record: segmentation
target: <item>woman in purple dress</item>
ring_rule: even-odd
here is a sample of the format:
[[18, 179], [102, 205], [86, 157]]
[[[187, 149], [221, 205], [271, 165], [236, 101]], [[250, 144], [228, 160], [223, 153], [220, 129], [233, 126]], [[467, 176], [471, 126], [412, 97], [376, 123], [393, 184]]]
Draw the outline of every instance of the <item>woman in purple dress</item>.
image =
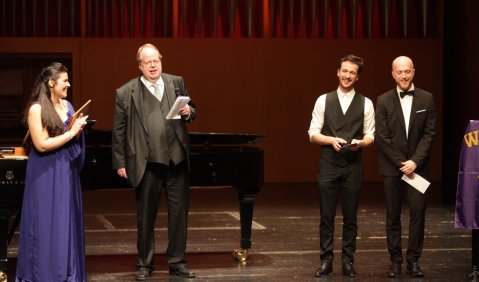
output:
[[78, 118], [70, 128], [69, 126], [74, 110], [71, 104], [66, 100], [69, 85], [67, 68], [60, 63], [54, 62], [42, 70], [35, 83], [30, 100], [26, 107], [24, 120], [28, 126], [33, 145], [30, 151], [29, 158], [27, 165], [25, 187], [21, 217], [19, 246], [17, 264], [16, 281], [36, 281], [40, 282], [69, 281], [86, 281], [84, 235], [81, 188], [79, 176], [84, 160], [84, 138], [81, 131], [86, 123], [87, 116]]

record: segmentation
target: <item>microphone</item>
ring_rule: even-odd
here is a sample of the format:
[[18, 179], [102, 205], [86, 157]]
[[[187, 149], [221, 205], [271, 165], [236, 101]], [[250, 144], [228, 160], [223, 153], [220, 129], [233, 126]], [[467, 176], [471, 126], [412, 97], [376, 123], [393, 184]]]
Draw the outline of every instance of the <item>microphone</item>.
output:
[[179, 88], [175, 87], [175, 93], [176, 97], [180, 96], [181, 92]]

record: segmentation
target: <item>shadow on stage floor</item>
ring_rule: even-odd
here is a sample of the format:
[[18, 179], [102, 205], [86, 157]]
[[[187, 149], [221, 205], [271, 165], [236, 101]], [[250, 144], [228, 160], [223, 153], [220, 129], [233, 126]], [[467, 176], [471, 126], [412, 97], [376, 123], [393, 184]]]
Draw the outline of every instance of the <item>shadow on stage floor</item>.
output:
[[[314, 272], [320, 262], [319, 253], [319, 210], [317, 198], [316, 184], [266, 184], [257, 196], [255, 204], [253, 231], [253, 245], [246, 263], [242, 264], [234, 261], [231, 253], [233, 249], [239, 247], [239, 209], [234, 188], [214, 188], [192, 187], [188, 237], [187, 258], [190, 269], [197, 273], [197, 278], [189, 281], [403, 281], [466, 281], [471, 267], [471, 232], [453, 228], [454, 204], [444, 204], [439, 185], [434, 184], [429, 188], [424, 251], [420, 262], [425, 274], [424, 279], [413, 279], [404, 272], [400, 279], [386, 279], [385, 272], [389, 266], [385, 235], [385, 211], [381, 183], [365, 183], [362, 188], [358, 219], [358, 234], [355, 264], [358, 275], [355, 279], [341, 277], [340, 250], [342, 216], [339, 209], [336, 221], [334, 271], [327, 279], [314, 278]], [[114, 189], [84, 192], [84, 207], [88, 281], [134, 281], [136, 245], [135, 210], [133, 189]], [[166, 210], [163, 198], [156, 227], [156, 244], [155, 269], [151, 281], [185, 281], [168, 275], [164, 254], [166, 242]], [[18, 231], [9, 247], [9, 282], [14, 276], [15, 260], [17, 249]], [[407, 203], [403, 210], [403, 233], [406, 238], [409, 217]], [[404, 239], [403, 248], [407, 245]]]

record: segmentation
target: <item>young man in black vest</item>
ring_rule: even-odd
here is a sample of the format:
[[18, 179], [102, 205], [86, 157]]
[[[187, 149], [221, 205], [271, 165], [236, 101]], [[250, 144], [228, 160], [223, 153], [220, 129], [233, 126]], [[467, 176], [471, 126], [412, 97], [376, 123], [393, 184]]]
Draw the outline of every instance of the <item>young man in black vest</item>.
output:
[[113, 167], [120, 177], [127, 179], [130, 185], [135, 188], [137, 211], [137, 247], [138, 251], [136, 281], [148, 281], [154, 269], [155, 243], [154, 227], [161, 195], [164, 189], [168, 207], [168, 247], [166, 253], [170, 274], [193, 279], [196, 274], [188, 270], [185, 259], [187, 232], [187, 221], [189, 205], [189, 139], [185, 123], [195, 120], [196, 114], [195, 107], [192, 101], [180, 109], [178, 118], [166, 119], [167, 115], [178, 96], [189, 96], [182, 77], [168, 74], [162, 72], [161, 56], [157, 48], [151, 44], [144, 44], [138, 49], [136, 60], [141, 74], [117, 89], [116, 94], [114, 118], [112, 134], [112, 149]]
[[369, 146], [374, 142], [374, 132], [375, 128], [374, 109], [371, 100], [355, 92], [354, 85], [358, 81], [363, 65], [363, 59], [353, 55], [348, 55], [340, 59], [337, 71], [339, 82], [338, 89], [320, 96], [315, 103], [310, 126], [308, 133], [312, 143], [321, 145], [321, 157], [319, 162], [318, 179], [318, 187], [320, 198], [320, 248], [321, 266], [316, 270], [315, 277], [328, 276], [332, 272], [333, 252], [334, 223], [338, 199], [341, 198], [343, 219], [342, 254], [342, 272], [344, 276], [355, 277], [356, 273], [353, 265], [356, 246], [358, 197], [363, 177], [362, 148]]

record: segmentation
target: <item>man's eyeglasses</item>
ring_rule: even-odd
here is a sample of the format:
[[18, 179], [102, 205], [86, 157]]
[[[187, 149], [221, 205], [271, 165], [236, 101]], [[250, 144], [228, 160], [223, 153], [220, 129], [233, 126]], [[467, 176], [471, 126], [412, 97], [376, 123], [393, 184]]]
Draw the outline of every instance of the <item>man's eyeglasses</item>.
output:
[[146, 66], [150, 67], [155, 66], [157, 66], [161, 64], [162, 63], [158, 60], [151, 60], [153, 61], [142, 62], [143, 65]]

